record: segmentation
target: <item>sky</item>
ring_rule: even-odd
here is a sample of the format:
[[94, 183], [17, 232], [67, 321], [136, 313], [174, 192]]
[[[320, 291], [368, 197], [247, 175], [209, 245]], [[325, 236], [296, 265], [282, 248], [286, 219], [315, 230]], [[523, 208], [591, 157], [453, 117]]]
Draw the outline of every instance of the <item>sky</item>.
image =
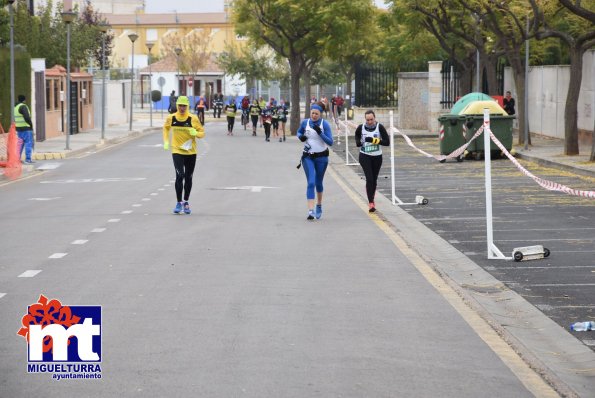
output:
[[[223, 0], [149, 0], [145, 0], [146, 8], [146, 13], [167, 13], [175, 11], [180, 12], [223, 12]], [[387, 8], [384, 4], [384, 0], [375, 0], [376, 5], [382, 8]]]

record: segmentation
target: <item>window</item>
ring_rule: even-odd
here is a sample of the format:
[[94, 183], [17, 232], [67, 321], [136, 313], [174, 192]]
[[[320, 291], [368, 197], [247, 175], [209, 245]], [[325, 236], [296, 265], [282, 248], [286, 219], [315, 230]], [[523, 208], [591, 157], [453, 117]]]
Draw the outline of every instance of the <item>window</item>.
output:
[[54, 98], [54, 104], [53, 109], [59, 109], [60, 102], [60, 98], [59, 81], [54, 79], [53, 81], [52, 79], [54, 94], [53, 100]]
[[146, 42], [155, 42], [158, 40], [158, 36], [157, 29], [146, 29]]
[[52, 105], [51, 98], [51, 90], [52, 80], [47, 80], [47, 78], [45, 82], [46, 94], [46, 110], [51, 110], [51, 103]]

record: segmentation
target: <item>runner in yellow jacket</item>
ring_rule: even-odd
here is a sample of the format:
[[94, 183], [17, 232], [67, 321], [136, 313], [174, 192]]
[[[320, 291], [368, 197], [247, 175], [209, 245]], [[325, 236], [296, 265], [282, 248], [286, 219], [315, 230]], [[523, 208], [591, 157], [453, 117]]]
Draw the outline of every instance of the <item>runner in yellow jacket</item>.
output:
[[[173, 212], [178, 215], [183, 211], [186, 215], [191, 213], [190, 207], [188, 202], [192, 186], [192, 178], [196, 162], [196, 138], [204, 138], [205, 134], [204, 129], [197, 116], [189, 112], [189, 99], [185, 96], [181, 96], [176, 100], [177, 112], [169, 115], [166, 119], [163, 128], [163, 146], [166, 151], [171, 149], [174, 166], [176, 173], [175, 187], [177, 202]], [[170, 143], [170, 130], [171, 132], [171, 146]]]

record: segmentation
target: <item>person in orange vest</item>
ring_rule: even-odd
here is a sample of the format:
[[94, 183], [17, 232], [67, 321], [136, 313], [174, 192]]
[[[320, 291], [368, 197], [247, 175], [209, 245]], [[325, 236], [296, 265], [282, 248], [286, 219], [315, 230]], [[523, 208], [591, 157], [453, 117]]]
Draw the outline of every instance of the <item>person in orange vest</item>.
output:
[[208, 107], [207, 102], [203, 96], [200, 96], [197, 102], [195, 107], [196, 113], [202, 125], [204, 125], [205, 110], [209, 111], [208, 110]]

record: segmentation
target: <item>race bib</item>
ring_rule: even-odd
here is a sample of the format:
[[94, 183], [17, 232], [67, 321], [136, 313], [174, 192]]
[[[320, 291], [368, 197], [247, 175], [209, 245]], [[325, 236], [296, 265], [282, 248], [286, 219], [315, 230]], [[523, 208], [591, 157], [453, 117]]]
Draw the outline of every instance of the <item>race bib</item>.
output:
[[379, 149], [379, 145], [367, 145], [363, 147], [363, 152], [368, 153], [376, 151], [380, 150]]

